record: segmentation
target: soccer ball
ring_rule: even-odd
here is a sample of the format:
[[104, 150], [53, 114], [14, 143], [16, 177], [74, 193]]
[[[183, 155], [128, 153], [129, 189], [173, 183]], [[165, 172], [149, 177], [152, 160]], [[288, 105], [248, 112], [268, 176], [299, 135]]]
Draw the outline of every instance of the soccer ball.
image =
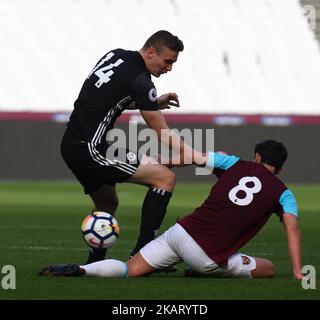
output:
[[118, 223], [114, 217], [110, 214], [105, 212], [98, 211], [89, 215], [83, 220], [81, 228], [83, 237], [85, 241], [90, 247], [97, 248], [107, 248], [114, 244], [119, 237], [119, 227]]

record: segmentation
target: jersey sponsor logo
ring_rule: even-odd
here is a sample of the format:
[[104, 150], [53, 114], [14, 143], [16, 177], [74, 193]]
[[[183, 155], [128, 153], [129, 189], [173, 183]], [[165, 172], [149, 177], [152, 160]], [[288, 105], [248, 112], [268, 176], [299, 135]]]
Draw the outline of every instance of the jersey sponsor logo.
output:
[[132, 152], [128, 152], [127, 155], [127, 159], [131, 162], [136, 161], [136, 157], [137, 158], [135, 154]]
[[150, 101], [155, 102], [156, 102], [157, 98], [157, 92], [155, 88], [153, 88], [149, 90], [148, 96], [150, 100]]

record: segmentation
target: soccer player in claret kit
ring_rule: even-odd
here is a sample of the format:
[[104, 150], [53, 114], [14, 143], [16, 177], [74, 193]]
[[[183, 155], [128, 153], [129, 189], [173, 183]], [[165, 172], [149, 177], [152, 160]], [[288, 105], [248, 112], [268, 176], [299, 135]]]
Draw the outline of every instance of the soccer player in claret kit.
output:
[[224, 154], [211, 152], [206, 156], [207, 164], [212, 167], [219, 180], [213, 187], [208, 197], [201, 206], [185, 217], [181, 219], [164, 233], [141, 249], [135, 256], [126, 263], [110, 259], [82, 266], [74, 265], [52, 265], [41, 270], [39, 275], [72, 276], [131, 277], [142, 276], [184, 261], [189, 266], [186, 275], [207, 275], [218, 277], [268, 278], [274, 275], [273, 263], [269, 260], [240, 253], [239, 249], [251, 240], [268, 220], [272, 213], [276, 213], [283, 224], [286, 232], [293, 273], [295, 278], [300, 280], [304, 277], [301, 272], [301, 243], [297, 217], [297, 205], [293, 193], [275, 176], [281, 169], [287, 157], [287, 150], [283, 144], [272, 140], [268, 140], [255, 145], [255, 161], [244, 161], [237, 157]]
[[[123, 150], [113, 150], [106, 140], [107, 133], [112, 129], [117, 118], [127, 109], [138, 109], [149, 127], [155, 130], [159, 140], [170, 141], [168, 146], [180, 150], [181, 159], [184, 159], [184, 151], [187, 147], [177, 134], [170, 130], [161, 111], [172, 106], [179, 106], [179, 100], [176, 93], [168, 93], [157, 97], [157, 93], [150, 75], [157, 77], [172, 70], [172, 66], [177, 60], [179, 52], [183, 51], [184, 47], [181, 40], [167, 31], [161, 30], [152, 35], [146, 42], [140, 51], [132, 51], [117, 49], [108, 52], [97, 64], [84, 82], [78, 98], [75, 102], [73, 111], [61, 144], [61, 152], [65, 162], [83, 186], [85, 193], [90, 195], [94, 203], [94, 211], [104, 211], [114, 215], [118, 204], [118, 199], [115, 187], [116, 183], [126, 182], [144, 185], [149, 187], [142, 208], [140, 232], [136, 246], [131, 253], [131, 257], [142, 248], [145, 244], [154, 239], [156, 231], [160, 228], [162, 222], [175, 185], [175, 175], [170, 169], [145, 155], [141, 159], [135, 150], [128, 150], [125, 145]], [[87, 263], [105, 259], [106, 249], [92, 248], [88, 258]]]

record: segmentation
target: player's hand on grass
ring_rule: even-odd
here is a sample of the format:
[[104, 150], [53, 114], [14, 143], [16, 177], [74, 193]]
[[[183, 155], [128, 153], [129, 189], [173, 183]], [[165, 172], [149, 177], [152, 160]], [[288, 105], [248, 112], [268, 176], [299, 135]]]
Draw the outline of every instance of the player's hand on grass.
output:
[[157, 101], [159, 105], [161, 110], [165, 109], [169, 109], [172, 107], [180, 107], [178, 95], [175, 93], [166, 93], [157, 98]]
[[298, 280], [303, 280], [304, 276], [301, 272], [302, 271], [298, 271], [294, 272], [294, 278]]

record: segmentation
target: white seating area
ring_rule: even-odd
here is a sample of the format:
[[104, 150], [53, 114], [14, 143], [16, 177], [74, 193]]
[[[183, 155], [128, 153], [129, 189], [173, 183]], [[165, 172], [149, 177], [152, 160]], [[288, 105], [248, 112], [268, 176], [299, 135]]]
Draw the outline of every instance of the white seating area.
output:
[[120, 47], [132, 50], [139, 50], [150, 35], [159, 29], [167, 29], [184, 41], [185, 47], [171, 73], [154, 80], [160, 94], [167, 91], [177, 91], [181, 100], [181, 109], [172, 112], [205, 113], [287, 114], [320, 114], [320, 50], [314, 34], [309, 28], [298, 0], [106, 0], [1, 0], [0, 7], [1, 70], [0, 75], [0, 111], [71, 111], [83, 82], [97, 61], [109, 50]]

